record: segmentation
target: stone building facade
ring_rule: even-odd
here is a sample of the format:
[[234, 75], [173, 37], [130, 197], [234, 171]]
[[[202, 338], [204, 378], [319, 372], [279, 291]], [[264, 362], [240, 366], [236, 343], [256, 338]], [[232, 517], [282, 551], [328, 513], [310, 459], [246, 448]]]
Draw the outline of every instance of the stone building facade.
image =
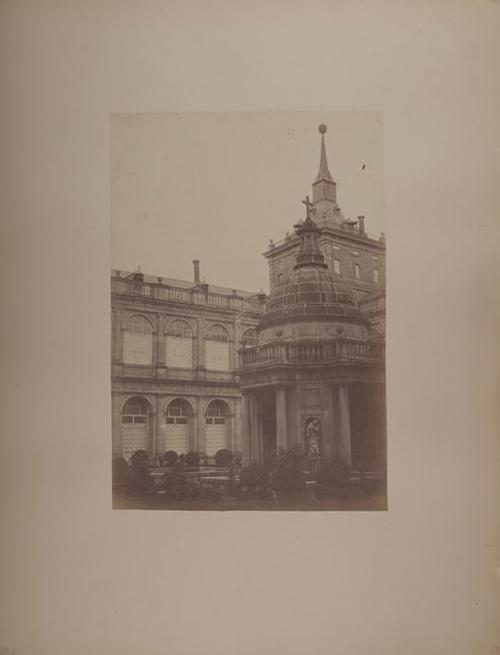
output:
[[314, 440], [321, 458], [335, 458], [352, 467], [382, 470], [385, 465], [385, 363], [384, 348], [385, 320], [385, 238], [368, 236], [363, 216], [354, 221], [345, 218], [337, 202], [336, 183], [328, 168], [325, 143], [326, 126], [321, 126], [320, 167], [312, 188], [312, 202], [306, 197], [306, 219], [281, 241], [271, 242], [265, 256], [269, 262], [270, 295], [213, 286], [200, 281], [199, 262], [195, 259], [193, 281], [182, 281], [116, 271], [112, 273], [112, 349], [113, 455], [128, 458], [138, 449], [145, 449], [151, 460], [169, 450], [181, 453], [194, 452], [210, 458], [223, 447], [241, 455], [245, 462], [263, 460], [267, 451], [302, 443], [307, 449]]
[[212, 456], [220, 449], [227, 448], [235, 452], [240, 452], [240, 401], [239, 380], [236, 374], [238, 350], [242, 342], [255, 343], [255, 327], [263, 311], [265, 296], [211, 285], [200, 281], [199, 262], [194, 260], [194, 278], [192, 282], [151, 277], [138, 271], [131, 273], [114, 271], [111, 280], [112, 304], [112, 414], [113, 454], [128, 459], [138, 449], [146, 450], [151, 460], [171, 449], [179, 454], [195, 452]]

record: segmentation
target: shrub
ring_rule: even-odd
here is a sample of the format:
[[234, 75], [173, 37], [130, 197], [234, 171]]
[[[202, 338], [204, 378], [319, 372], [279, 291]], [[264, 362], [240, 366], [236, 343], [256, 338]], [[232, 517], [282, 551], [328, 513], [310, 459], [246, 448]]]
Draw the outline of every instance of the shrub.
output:
[[127, 488], [129, 492], [135, 495], [144, 495], [153, 490], [154, 486], [149, 470], [148, 457], [146, 452], [142, 450], [138, 450], [132, 455], [129, 475], [128, 477]]
[[185, 460], [185, 464], [188, 466], [193, 467], [198, 466], [199, 462], [199, 457], [196, 453], [192, 452], [190, 452], [186, 455]]
[[170, 450], [165, 453], [164, 458], [164, 464], [167, 466], [172, 466], [177, 462], [178, 456], [176, 452], [172, 450]]
[[267, 468], [261, 465], [254, 463], [242, 467], [240, 471], [240, 485], [243, 487], [247, 487], [255, 489], [258, 488], [263, 489], [269, 487], [269, 472]]
[[175, 466], [165, 473], [163, 480], [162, 487], [170, 498], [179, 500], [195, 498], [199, 496], [199, 484], [196, 482], [191, 480], [187, 477], [183, 468], [179, 466]]
[[272, 469], [272, 473], [271, 480], [273, 489], [279, 491], [297, 491], [303, 488], [305, 484], [304, 463], [305, 465], [303, 451], [292, 448], [288, 450], [280, 449], [276, 458], [276, 464]]
[[127, 486], [129, 482], [129, 467], [126, 461], [123, 457], [114, 457], [112, 463], [112, 472], [113, 490], [124, 490]]
[[141, 449], [134, 452], [131, 458], [131, 466], [148, 464], [148, 455], [146, 451]]
[[218, 466], [228, 466], [232, 463], [233, 456], [232, 452], [228, 449], [221, 449], [216, 452], [215, 457], [215, 464]]

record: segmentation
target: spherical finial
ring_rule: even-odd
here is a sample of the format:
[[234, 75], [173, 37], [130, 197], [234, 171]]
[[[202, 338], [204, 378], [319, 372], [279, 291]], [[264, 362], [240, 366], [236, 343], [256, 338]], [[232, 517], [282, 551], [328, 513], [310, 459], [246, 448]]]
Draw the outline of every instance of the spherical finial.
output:
[[324, 134], [327, 132], [327, 125], [325, 124], [320, 124], [318, 128], [319, 133]]

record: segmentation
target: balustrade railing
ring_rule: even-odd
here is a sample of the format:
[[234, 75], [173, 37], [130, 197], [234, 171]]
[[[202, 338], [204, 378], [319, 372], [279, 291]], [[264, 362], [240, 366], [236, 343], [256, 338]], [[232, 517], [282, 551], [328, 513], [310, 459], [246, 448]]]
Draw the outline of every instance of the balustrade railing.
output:
[[161, 284], [138, 283], [133, 280], [113, 277], [111, 283], [111, 289], [112, 293], [149, 298], [181, 303], [202, 304], [235, 310], [242, 312], [263, 313], [264, 305], [256, 298], [246, 298], [235, 294], [229, 295], [211, 292], [206, 292], [195, 287], [188, 289], [178, 288]]
[[314, 364], [334, 362], [358, 362], [383, 363], [385, 356], [385, 347], [384, 343], [362, 341], [347, 339], [336, 339], [328, 341], [300, 342], [276, 342], [260, 346], [244, 348], [239, 351], [241, 369], [263, 366], [269, 364]]

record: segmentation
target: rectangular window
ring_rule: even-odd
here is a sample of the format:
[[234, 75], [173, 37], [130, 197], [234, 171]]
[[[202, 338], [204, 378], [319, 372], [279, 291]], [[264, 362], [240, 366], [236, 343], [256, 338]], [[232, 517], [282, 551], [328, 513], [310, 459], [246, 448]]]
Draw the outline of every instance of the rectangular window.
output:
[[379, 283], [379, 273], [378, 269], [374, 269], [373, 272], [373, 280], [375, 283]]
[[229, 371], [229, 342], [219, 342], [208, 339], [205, 341], [206, 347], [206, 367], [208, 370]]
[[172, 336], [168, 335], [166, 339], [166, 362], [167, 366], [175, 368], [193, 368], [193, 342], [191, 338]]
[[144, 335], [125, 331], [124, 336], [124, 363], [150, 365], [152, 362], [152, 334]]
[[360, 267], [358, 264], [354, 264], [354, 276], [356, 279], [360, 279]]
[[336, 259], [334, 259], [334, 271], [336, 274], [340, 274], [340, 260]]

